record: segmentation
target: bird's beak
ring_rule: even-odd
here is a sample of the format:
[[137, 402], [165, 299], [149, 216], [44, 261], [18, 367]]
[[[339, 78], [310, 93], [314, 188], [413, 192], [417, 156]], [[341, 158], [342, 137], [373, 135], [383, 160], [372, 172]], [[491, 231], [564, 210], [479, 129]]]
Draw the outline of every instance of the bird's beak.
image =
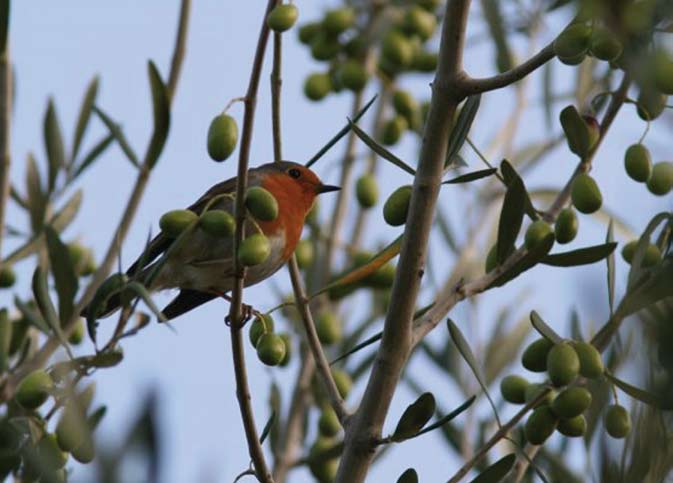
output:
[[341, 189], [341, 188], [342, 187], [329, 185], [321, 184], [317, 187], [317, 194], [321, 194], [329, 192], [337, 191]]

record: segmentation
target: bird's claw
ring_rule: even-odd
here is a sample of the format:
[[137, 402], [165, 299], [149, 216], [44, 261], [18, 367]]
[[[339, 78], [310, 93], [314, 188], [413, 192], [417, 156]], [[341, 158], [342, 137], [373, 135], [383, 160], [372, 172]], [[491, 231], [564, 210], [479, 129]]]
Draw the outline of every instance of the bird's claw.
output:
[[[246, 304], [241, 304], [241, 318], [236, 328], [241, 329], [255, 316], [259, 315], [259, 312], [250, 305]], [[225, 318], [225, 324], [231, 328], [233, 322], [231, 316], [228, 314]]]

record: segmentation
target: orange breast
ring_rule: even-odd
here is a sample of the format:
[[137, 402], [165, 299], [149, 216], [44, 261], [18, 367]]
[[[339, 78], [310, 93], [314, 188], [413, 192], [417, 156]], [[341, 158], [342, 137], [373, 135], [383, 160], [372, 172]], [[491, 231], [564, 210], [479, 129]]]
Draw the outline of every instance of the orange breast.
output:
[[291, 181], [284, 175], [267, 175], [261, 186], [272, 193], [278, 202], [279, 214], [275, 220], [266, 222], [258, 222], [260, 227], [266, 236], [277, 236], [279, 230], [284, 230], [286, 245], [283, 254], [283, 259], [288, 259], [293, 253], [301, 235], [306, 215], [311, 205], [313, 200], [307, 200], [306, 195], [298, 184]]

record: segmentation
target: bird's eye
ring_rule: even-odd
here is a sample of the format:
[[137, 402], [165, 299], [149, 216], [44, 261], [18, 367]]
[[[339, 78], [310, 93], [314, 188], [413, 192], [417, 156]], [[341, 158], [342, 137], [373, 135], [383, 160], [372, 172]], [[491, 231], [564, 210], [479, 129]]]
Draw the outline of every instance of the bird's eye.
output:
[[288, 173], [292, 178], [298, 179], [301, 175], [301, 173], [299, 169], [293, 168], [289, 170]]

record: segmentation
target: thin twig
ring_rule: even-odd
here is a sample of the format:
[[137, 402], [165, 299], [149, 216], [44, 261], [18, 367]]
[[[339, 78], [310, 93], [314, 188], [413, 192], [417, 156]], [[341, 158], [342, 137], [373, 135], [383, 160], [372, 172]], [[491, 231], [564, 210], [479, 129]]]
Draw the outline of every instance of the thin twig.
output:
[[168, 97], [171, 102], [174, 97], [181, 68], [186, 52], [186, 44], [192, 0], [182, 0], [179, 18], [178, 30], [176, 34], [175, 46], [173, 52], [169, 77], [167, 84], [167, 93]]
[[282, 160], [281, 111], [281, 97], [282, 79], [281, 75], [282, 61], [282, 34], [278, 32], [274, 32], [273, 37], [273, 65], [271, 75], [271, 82], [272, 126], [273, 140], [274, 160], [277, 162]]
[[9, 48], [7, 45], [4, 52], [0, 53], [0, 254], [5, 231], [5, 213], [10, 190], [10, 166], [11, 162], [10, 153], [10, 135], [11, 113], [12, 89], [12, 80], [11, 65], [9, 55]]

